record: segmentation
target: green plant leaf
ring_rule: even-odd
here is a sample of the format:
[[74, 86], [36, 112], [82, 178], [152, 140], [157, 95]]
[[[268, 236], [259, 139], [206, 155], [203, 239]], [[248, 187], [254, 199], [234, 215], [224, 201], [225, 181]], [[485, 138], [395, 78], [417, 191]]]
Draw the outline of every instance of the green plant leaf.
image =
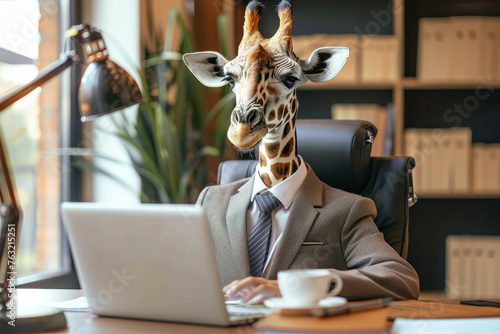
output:
[[144, 163], [152, 173], [159, 175], [160, 175], [160, 173], [158, 169], [154, 160], [147, 153], [134, 139], [129, 137], [126, 135], [119, 133], [115, 134], [120, 138], [127, 144], [128, 144], [139, 153], [139, 154], [142, 159]]
[[232, 57], [232, 55], [229, 55], [229, 50], [228, 41], [229, 41], [227, 25], [227, 18], [224, 14], [219, 14], [217, 17], [217, 23], [218, 37], [220, 49], [221, 54]]
[[206, 146], [199, 150], [194, 157], [194, 158], [186, 163], [183, 169], [183, 172], [180, 179], [180, 188], [181, 192], [179, 195], [184, 198], [186, 188], [187, 188], [189, 180], [192, 176], [195, 169], [197, 165], [200, 161], [205, 155], [211, 155], [216, 157], [220, 155], [220, 151], [214, 147]]
[[149, 183], [155, 190], [154, 194], [155, 194], [154, 198], [150, 198], [150, 202], [171, 203], [172, 201], [165, 187], [164, 187], [162, 179], [153, 173], [147, 168], [145, 168], [139, 164], [133, 164], [136, 170], [142, 179], [149, 181]]
[[162, 64], [168, 61], [181, 61], [182, 59], [182, 55], [180, 52], [168, 51], [164, 51], [164, 52], [158, 55], [154, 55], [145, 60], [143, 63], [144, 68], [150, 67], [158, 64]]
[[[206, 131], [206, 130], [209, 125], [214, 119], [216, 116], [220, 115], [223, 111], [227, 109], [228, 106], [232, 106], [233, 105], [235, 100], [235, 96], [232, 94], [228, 94], [224, 96], [214, 105], [214, 106], [205, 117], [204, 120], [202, 127], [202, 131]], [[226, 115], [221, 115], [224, 116]]]
[[163, 52], [167, 52], [172, 50], [172, 44], [174, 33], [174, 29], [177, 16], [180, 15], [178, 10], [174, 8], [169, 13], [167, 21], [167, 25], [165, 34], [165, 38]]

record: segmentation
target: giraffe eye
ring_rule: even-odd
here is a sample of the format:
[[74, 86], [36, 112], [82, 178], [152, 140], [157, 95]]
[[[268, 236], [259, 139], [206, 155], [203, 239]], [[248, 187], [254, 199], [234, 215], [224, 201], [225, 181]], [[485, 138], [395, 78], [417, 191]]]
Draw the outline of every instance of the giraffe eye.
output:
[[232, 77], [228, 76], [227, 76], [222, 80], [229, 84], [231, 88], [233, 88], [235, 83], [234, 79]]
[[284, 85], [288, 88], [292, 88], [297, 80], [298, 80], [297, 78], [290, 76], [288, 76], [282, 81]]

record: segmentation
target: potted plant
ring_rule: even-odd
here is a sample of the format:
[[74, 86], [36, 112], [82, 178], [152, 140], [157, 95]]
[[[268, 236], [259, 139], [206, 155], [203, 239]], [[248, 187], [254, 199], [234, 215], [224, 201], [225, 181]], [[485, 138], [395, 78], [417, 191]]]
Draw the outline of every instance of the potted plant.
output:
[[[196, 51], [193, 39], [179, 11], [175, 9], [169, 13], [163, 48], [158, 51], [145, 50], [145, 60], [139, 70], [144, 97], [146, 101], [140, 105], [137, 114], [131, 117], [122, 112], [109, 115], [117, 128], [113, 133], [122, 140], [130, 157], [131, 162], [141, 181], [140, 201], [144, 203], [194, 203], [201, 189], [209, 183], [209, 176], [215, 172], [208, 166], [208, 157], [212, 158], [211, 166], [217, 166], [217, 162], [224, 161], [226, 153], [226, 132], [230, 113], [234, 106], [234, 96], [227, 86], [221, 89], [219, 102], [209, 110], [205, 106], [202, 95], [204, 89], [189, 71], [182, 60], [182, 54]], [[100, 169], [92, 163], [91, 159], [95, 154], [84, 153], [80, 150], [71, 150], [73, 164], [98, 172], [102, 172], [118, 181], [117, 177]], [[226, 17], [221, 14], [218, 18], [219, 39], [223, 54], [227, 52]], [[172, 48], [175, 27], [181, 31], [177, 48]], [[157, 45], [161, 39], [156, 37]], [[123, 162], [109, 159], [118, 163]]]

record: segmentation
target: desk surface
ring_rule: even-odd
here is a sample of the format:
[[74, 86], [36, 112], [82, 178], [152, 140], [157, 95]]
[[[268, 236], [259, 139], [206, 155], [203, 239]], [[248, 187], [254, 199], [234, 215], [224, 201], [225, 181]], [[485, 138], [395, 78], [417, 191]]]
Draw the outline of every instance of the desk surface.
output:
[[[103, 333], [110, 334], [119, 333], [123, 334], [134, 333], [174, 333], [179, 334], [188, 333], [249, 334], [259, 332], [251, 326], [242, 326], [226, 328], [159, 322], [100, 317], [88, 312], [65, 312], [69, 328], [51, 333], [87, 333], [98, 334]], [[429, 303], [417, 301], [410, 301], [394, 302], [389, 311], [389, 318], [401, 317], [410, 318], [441, 318], [482, 317], [500, 317], [500, 308], [459, 305], [458, 301], [433, 300]], [[23, 304], [44, 305], [79, 298], [82, 294], [81, 290], [33, 289], [18, 289], [18, 302]]]
[[[85, 334], [89, 333], [96, 334], [104, 333], [109, 334], [115, 334], [160, 333], [164, 334], [171, 333], [182, 334], [186, 333], [229, 334], [249, 334], [259, 332], [251, 326], [242, 326], [225, 328], [171, 323], [151, 321], [146, 321], [123, 319], [100, 317], [88, 312], [64, 312], [68, 323], [68, 328], [63, 330], [49, 333], [72, 333]], [[17, 289], [19, 303], [35, 305], [39, 304], [44, 305], [78, 298], [82, 296], [81, 290], [36, 289]]]

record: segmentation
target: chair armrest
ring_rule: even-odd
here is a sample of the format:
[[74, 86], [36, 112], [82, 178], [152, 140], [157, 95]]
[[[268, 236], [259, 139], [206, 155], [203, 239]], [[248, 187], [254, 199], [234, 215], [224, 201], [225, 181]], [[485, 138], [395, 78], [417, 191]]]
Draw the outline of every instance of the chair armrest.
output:
[[411, 157], [372, 157], [370, 163], [370, 175], [368, 184], [361, 193], [362, 196], [369, 197], [375, 202], [377, 209], [377, 216], [374, 221], [381, 232], [382, 232], [387, 243], [391, 245], [402, 257], [406, 259], [408, 250], [409, 201], [412, 194], [412, 176], [411, 171], [415, 166], [415, 160]]

